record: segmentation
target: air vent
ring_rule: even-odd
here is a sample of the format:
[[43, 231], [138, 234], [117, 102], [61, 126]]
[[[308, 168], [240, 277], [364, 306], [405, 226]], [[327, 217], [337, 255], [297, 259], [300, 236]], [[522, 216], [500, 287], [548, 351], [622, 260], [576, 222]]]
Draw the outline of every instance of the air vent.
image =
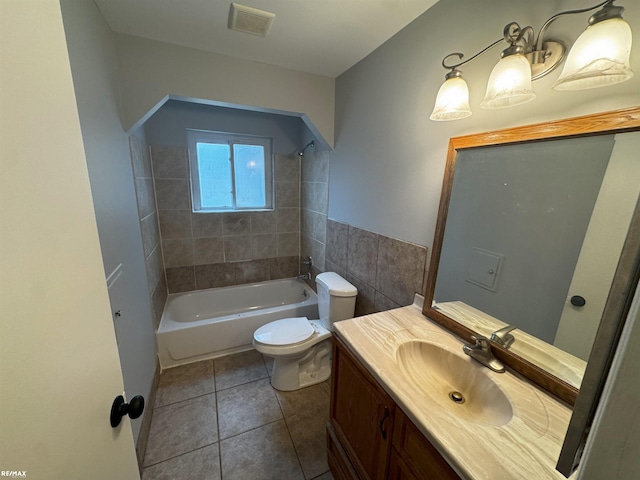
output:
[[275, 14], [236, 3], [231, 3], [229, 15], [229, 21], [228, 28], [238, 31], [264, 37], [268, 33], [274, 18]]

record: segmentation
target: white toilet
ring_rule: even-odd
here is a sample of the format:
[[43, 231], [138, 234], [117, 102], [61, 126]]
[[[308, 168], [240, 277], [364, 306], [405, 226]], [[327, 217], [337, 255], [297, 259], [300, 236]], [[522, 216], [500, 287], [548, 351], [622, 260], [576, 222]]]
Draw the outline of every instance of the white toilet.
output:
[[318, 298], [319, 320], [310, 320], [305, 317], [291, 318], [273, 321], [257, 329], [254, 333], [253, 345], [257, 351], [274, 359], [274, 363], [271, 383], [274, 388], [284, 391], [291, 391], [322, 382], [331, 376], [331, 332], [333, 322], [353, 318], [357, 289], [335, 272], [327, 272], [317, 275], [316, 280]]

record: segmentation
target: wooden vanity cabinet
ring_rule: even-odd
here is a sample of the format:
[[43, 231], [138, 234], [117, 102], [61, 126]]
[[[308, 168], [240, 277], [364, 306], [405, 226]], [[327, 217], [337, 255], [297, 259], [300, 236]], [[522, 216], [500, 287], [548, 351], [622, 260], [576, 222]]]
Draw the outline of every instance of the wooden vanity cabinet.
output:
[[328, 461], [335, 480], [367, 480], [372, 479], [413, 480], [460, 480], [456, 473], [402, 411], [354, 356], [340, 339], [334, 334], [333, 347], [330, 420], [327, 426]]
[[336, 479], [362, 479], [381, 480], [386, 478], [389, 454], [391, 449], [392, 433], [395, 405], [393, 401], [370, 374], [348, 350], [346, 346], [334, 336], [333, 347], [330, 416], [328, 427], [328, 456], [329, 464]]

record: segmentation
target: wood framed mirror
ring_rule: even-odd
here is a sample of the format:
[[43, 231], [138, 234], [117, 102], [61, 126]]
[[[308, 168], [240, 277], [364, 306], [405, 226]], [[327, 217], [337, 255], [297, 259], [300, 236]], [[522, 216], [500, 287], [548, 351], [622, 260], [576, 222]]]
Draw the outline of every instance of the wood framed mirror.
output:
[[[467, 341], [477, 334], [487, 336], [505, 326], [516, 327], [511, 333], [515, 340], [511, 345], [499, 345], [499, 340], [490, 342], [495, 356], [508, 366], [570, 405], [574, 405], [592, 347], [601, 329], [601, 318], [620, 316], [620, 306], [629, 299], [610, 295], [614, 286], [628, 292], [632, 274], [622, 272], [637, 254], [623, 252], [638, 200], [640, 168], [636, 153], [640, 150], [640, 106], [627, 109], [459, 137], [450, 138], [435, 236], [425, 293], [424, 314]], [[576, 285], [585, 285], [594, 292], [583, 295]], [[583, 312], [588, 310], [594, 320], [586, 321]], [[599, 288], [592, 287], [596, 276]], [[621, 319], [607, 318], [608, 323]]]

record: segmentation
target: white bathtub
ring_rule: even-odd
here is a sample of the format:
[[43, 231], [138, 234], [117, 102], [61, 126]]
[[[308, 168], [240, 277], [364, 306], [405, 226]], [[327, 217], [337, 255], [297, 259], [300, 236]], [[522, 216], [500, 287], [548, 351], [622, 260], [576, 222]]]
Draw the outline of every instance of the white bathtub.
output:
[[318, 319], [317, 295], [304, 281], [296, 279], [284, 279], [229, 287], [217, 288], [186, 293], [169, 295], [157, 333], [158, 352], [161, 368], [164, 369], [205, 359], [209, 359], [252, 348], [253, 333], [259, 327], [269, 322], [283, 318], [305, 316], [311, 319]]

